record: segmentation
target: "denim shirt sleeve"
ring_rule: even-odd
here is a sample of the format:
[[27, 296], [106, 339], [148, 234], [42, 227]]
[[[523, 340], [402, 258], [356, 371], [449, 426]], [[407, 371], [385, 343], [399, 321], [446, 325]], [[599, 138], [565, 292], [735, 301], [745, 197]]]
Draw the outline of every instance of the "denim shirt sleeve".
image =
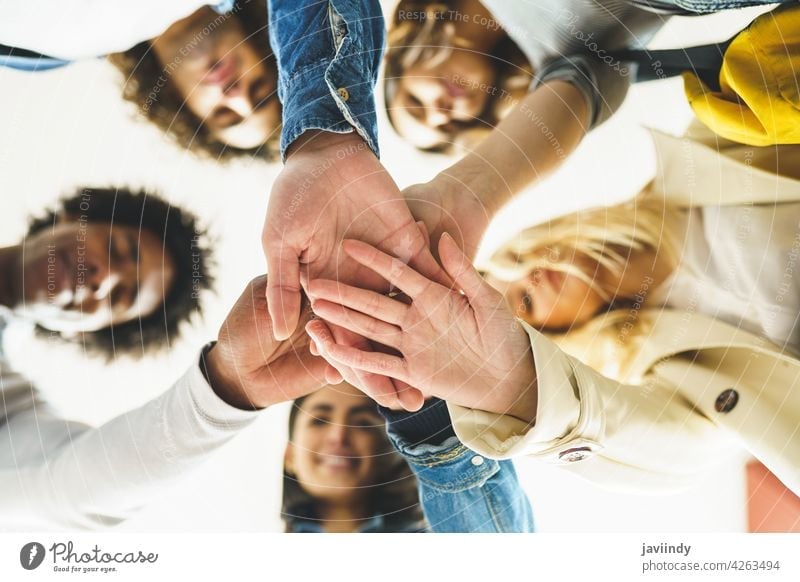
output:
[[440, 444], [414, 444], [404, 438], [396, 429], [396, 417], [388, 416], [387, 430], [390, 440], [410, 465], [418, 480], [419, 494], [425, 516], [433, 532], [461, 533], [474, 532], [488, 533], [499, 532], [533, 532], [534, 528], [532, 509], [526, 496], [520, 485], [512, 462], [492, 460], [479, 455], [467, 448], [455, 437], [449, 437]]
[[279, 75], [278, 92], [283, 108], [283, 124], [281, 140], [281, 154], [283, 158], [289, 145], [305, 131], [315, 129], [340, 133], [358, 132], [375, 154], [379, 155], [374, 91], [385, 40], [384, 20], [378, 0], [268, 0], [271, 45], [277, 59]]

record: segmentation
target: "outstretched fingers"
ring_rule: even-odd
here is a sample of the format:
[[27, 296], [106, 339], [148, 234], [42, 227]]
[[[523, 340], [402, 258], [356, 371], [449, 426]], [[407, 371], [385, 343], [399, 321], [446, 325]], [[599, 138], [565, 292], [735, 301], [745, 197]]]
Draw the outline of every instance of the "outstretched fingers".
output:
[[401, 357], [379, 352], [368, 351], [335, 342], [331, 334], [327, 334], [320, 328], [326, 324], [316, 320], [308, 323], [306, 330], [315, 342], [320, 354], [327, 359], [331, 358], [337, 363], [350, 368], [383, 376], [389, 376], [405, 382], [408, 380], [405, 360]]
[[400, 349], [402, 339], [400, 329], [379, 319], [334, 303], [321, 299], [313, 301], [312, 308], [317, 315], [327, 321], [372, 340], [396, 349]]
[[447, 272], [471, 304], [480, 299], [490, 287], [478, 273], [469, 259], [458, 246], [454, 239], [447, 233], [442, 234], [439, 244], [439, 254], [443, 265]]
[[319, 320], [313, 320], [306, 325], [306, 330], [313, 341], [319, 354], [339, 371], [345, 380], [363, 391], [374, 400], [383, 406], [390, 408], [404, 407], [391, 379], [381, 374], [374, 374], [369, 371], [351, 366], [336, 357], [341, 350], [350, 351], [361, 353], [359, 349], [349, 346], [343, 346], [337, 343], [326, 323]]
[[322, 299], [372, 316], [392, 325], [400, 325], [407, 314], [408, 306], [401, 302], [378, 293], [330, 280], [317, 279], [310, 282], [307, 287], [309, 296], [313, 300]]
[[342, 247], [346, 253], [359, 263], [372, 270], [413, 299], [419, 296], [432, 284], [430, 280], [417, 272], [401, 260], [391, 256], [368, 244], [355, 240], [346, 240], [342, 242]]

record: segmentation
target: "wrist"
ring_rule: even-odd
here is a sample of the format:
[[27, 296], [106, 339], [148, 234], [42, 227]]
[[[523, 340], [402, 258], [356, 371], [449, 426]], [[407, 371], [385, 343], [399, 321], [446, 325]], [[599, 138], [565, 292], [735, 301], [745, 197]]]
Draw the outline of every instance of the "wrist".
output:
[[255, 410], [266, 407], [262, 404], [255, 403], [244, 388], [244, 384], [234, 369], [227, 365], [227, 360], [217, 342], [213, 342], [201, 353], [201, 371], [211, 387], [218, 397], [231, 406], [243, 410]]
[[533, 352], [529, 349], [525, 360], [525, 364], [521, 372], [509, 387], [509, 393], [513, 397], [508, 401], [506, 414], [514, 417], [524, 422], [531, 427], [536, 421], [538, 402], [538, 386], [535, 369], [533, 362]]
[[527, 355], [519, 361], [514, 373], [508, 375], [506, 380], [497, 383], [494, 387], [494, 393], [498, 395], [497, 399], [491, 402], [487, 402], [484, 410], [497, 414], [514, 417], [532, 427], [536, 420], [538, 401], [538, 387], [532, 352], [529, 348]]
[[444, 192], [455, 195], [463, 201], [464, 198], [475, 200], [481, 207], [489, 222], [493, 217], [513, 194], [509, 189], [505, 181], [498, 174], [496, 168], [492, 168], [487, 162], [473, 155], [468, 155], [457, 163], [436, 175], [432, 182]]
[[368, 145], [360, 136], [356, 131], [342, 133], [320, 130], [307, 130], [291, 143], [287, 150], [286, 156], [287, 160], [296, 155], [306, 155], [319, 156], [330, 150], [341, 150], [341, 148], [354, 148], [366, 150], [370, 149]]

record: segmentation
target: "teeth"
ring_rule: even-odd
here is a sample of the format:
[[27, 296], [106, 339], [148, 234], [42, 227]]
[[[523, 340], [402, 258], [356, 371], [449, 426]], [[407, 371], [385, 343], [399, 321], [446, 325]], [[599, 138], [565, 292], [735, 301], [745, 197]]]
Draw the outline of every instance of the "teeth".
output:
[[321, 458], [321, 463], [328, 466], [336, 468], [350, 468], [353, 464], [353, 459], [347, 457], [337, 456], [326, 456]]

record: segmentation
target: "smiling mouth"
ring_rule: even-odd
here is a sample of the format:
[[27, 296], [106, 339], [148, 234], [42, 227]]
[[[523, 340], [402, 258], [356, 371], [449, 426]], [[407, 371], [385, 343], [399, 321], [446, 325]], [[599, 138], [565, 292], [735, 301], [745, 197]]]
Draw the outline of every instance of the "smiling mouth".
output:
[[452, 81], [448, 80], [443, 80], [443, 84], [446, 91], [451, 98], [455, 99], [465, 97], [468, 93], [466, 88]]
[[318, 465], [337, 471], [350, 471], [355, 469], [360, 462], [360, 459], [356, 457], [340, 455], [319, 455]]

